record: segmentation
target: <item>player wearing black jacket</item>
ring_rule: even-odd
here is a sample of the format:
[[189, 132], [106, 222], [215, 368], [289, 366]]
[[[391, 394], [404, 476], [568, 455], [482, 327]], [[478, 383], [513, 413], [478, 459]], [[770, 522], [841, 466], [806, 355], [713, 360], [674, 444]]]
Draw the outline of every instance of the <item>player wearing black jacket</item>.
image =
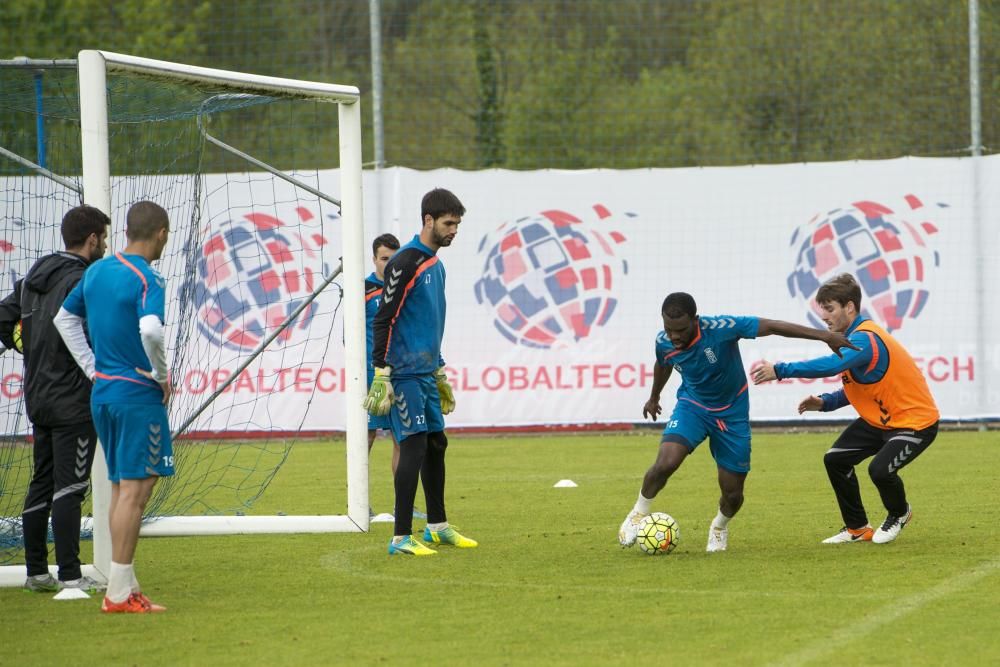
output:
[[[91, 467], [96, 449], [96, 436], [90, 410], [91, 381], [74, 360], [52, 322], [66, 296], [79, 281], [88, 265], [104, 254], [110, 218], [98, 209], [86, 205], [70, 209], [63, 218], [61, 230], [66, 250], [48, 255], [38, 260], [0, 304], [0, 341], [9, 348], [21, 349], [24, 356], [24, 395], [28, 418], [32, 422], [34, 467], [22, 514], [27, 574], [26, 589], [40, 591], [54, 591], [65, 586], [97, 591], [101, 586], [92, 579], [82, 576], [79, 554], [81, 505], [89, 485]], [[47, 535], [50, 513], [54, 537], [59, 583], [49, 575]], [[15, 327], [20, 326], [20, 346], [15, 345]]]

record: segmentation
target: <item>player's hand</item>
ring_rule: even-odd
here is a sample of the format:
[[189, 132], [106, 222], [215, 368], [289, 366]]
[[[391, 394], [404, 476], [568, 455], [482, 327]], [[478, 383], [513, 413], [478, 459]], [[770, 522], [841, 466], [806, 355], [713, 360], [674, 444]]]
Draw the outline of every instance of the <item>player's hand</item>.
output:
[[448, 380], [443, 367], [440, 367], [435, 374], [435, 379], [440, 398], [441, 410], [443, 415], [447, 415], [454, 411], [456, 404], [456, 400], [454, 396], [453, 389]]
[[798, 413], [802, 414], [807, 411], [822, 411], [823, 403], [822, 399], [817, 396], [811, 395], [802, 400], [798, 406]]
[[751, 372], [751, 377], [755, 385], [757, 385], [777, 379], [773, 363], [763, 360], [761, 360]]
[[395, 398], [392, 385], [390, 380], [391, 368], [387, 366], [383, 368], [375, 368], [374, 376], [367, 396], [364, 400], [363, 405], [370, 415], [381, 416], [388, 415]]
[[136, 367], [135, 371], [141, 375], [159, 384], [163, 393], [162, 405], [168, 405], [172, 395], [172, 388], [168, 377], [167, 381], [158, 381], [153, 375], [151, 371]]
[[655, 422], [662, 411], [660, 404], [659, 397], [652, 397], [644, 404], [643, 413], [644, 418], [648, 418]]
[[841, 357], [843, 356], [841, 349], [845, 347], [854, 350], [859, 350], [860, 348], [855, 345], [845, 336], [843, 334], [830, 331], [827, 334], [825, 341], [834, 353]]

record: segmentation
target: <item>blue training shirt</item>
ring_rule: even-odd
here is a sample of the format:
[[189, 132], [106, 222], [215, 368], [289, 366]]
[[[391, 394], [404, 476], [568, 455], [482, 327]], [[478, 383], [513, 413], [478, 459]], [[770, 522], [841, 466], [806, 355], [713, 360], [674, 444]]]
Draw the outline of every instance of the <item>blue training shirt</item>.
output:
[[366, 329], [366, 355], [368, 379], [370, 385], [374, 372], [374, 366], [372, 362], [373, 336], [373, 321], [381, 303], [384, 284], [373, 271], [365, 280], [365, 307]]
[[745, 411], [749, 409], [747, 394], [747, 379], [738, 344], [741, 338], [756, 339], [760, 319], [753, 317], [720, 315], [708, 317], [702, 316], [698, 318], [698, 333], [688, 347], [676, 350], [666, 332], [661, 331], [656, 338], [656, 361], [661, 367], [671, 366], [682, 375], [682, 381], [677, 393], [677, 399], [714, 412], [724, 413], [730, 410]]
[[382, 294], [382, 302], [372, 323], [373, 337], [372, 362], [375, 367], [391, 366], [393, 377], [414, 376], [434, 373], [443, 363], [441, 351], [446, 312], [445, 289], [446, 272], [435, 252], [421, 242], [418, 234], [395, 254], [386, 265], [384, 273], [385, 282]]
[[63, 303], [63, 307], [72, 314], [86, 318], [91, 343], [95, 355], [96, 375], [91, 400], [92, 404], [124, 403], [160, 404], [164, 393], [158, 383], [137, 373], [136, 367], [149, 371], [152, 367], [141, 342], [139, 320], [146, 315], [155, 315], [163, 322], [165, 311], [165, 280], [139, 255], [116, 253], [91, 265]]

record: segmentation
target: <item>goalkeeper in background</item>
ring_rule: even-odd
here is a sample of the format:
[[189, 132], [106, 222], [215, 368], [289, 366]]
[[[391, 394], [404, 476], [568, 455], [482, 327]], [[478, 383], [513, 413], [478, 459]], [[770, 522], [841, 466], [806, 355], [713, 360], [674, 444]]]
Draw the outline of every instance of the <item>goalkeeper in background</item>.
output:
[[[8, 347], [21, 351], [24, 357], [24, 391], [26, 408], [33, 432], [33, 474], [24, 503], [22, 519], [27, 577], [23, 588], [30, 591], [54, 592], [62, 588], [77, 588], [92, 593], [104, 589], [104, 585], [82, 574], [80, 558], [81, 505], [88, 489], [97, 438], [90, 410], [91, 379], [80, 370], [52, 322], [68, 293], [77, 285], [89, 265], [104, 256], [110, 217], [91, 205], [70, 208], [63, 218], [60, 229], [66, 250], [39, 258], [0, 306], [0, 340]], [[50, 514], [58, 569], [58, 581], [49, 573], [47, 536]]]
[[[374, 375], [374, 367], [372, 363], [373, 333], [374, 318], [381, 304], [384, 285], [384, 270], [389, 260], [398, 250], [401, 244], [393, 234], [385, 233], [374, 239], [372, 246], [373, 254], [372, 258], [374, 270], [365, 280], [367, 387], [371, 386]], [[380, 416], [368, 414], [368, 450], [370, 454], [379, 430], [388, 430], [393, 442], [393, 450], [391, 460], [391, 469], [394, 477], [398, 466], [400, 449], [393, 433], [388, 415]], [[413, 515], [418, 518], [426, 518], [426, 515], [415, 510]], [[374, 513], [369, 507], [369, 515], [374, 517]]]
[[[164, 344], [165, 281], [149, 264], [161, 257], [169, 236], [169, 219], [166, 211], [154, 202], [142, 201], [131, 206], [126, 217], [127, 246], [121, 251], [92, 264], [67, 297], [54, 321], [68, 349], [89, 378], [94, 378], [91, 408], [96, 429], [104, 450], [112, 490], [109, 518], [112, 554], [107, 589], [101, 610], [106, 613], [145, 613], [165, 611], [143, 594], [136, 578], [133, 562], [144, 508], [159, 477], [174, 475], [173, 451], [166, 407], [171, 396]], [[85, 317], [89, 342], [82, 326]]]
[[[830, 330], [847, 336], [858, 347], [841, 358], [831, 356], [793, 363], [764, 363], [751, 373], [755, 384], [783, 378], [815, 378], [841, 375], [843, 388], [833, 393], [807, 397], [800, 402], [797, 411], [832, 411], [851, 404], [860, 416], [841, 435], [823, 458], [845, 524], [840, 532], [822, 541], [829, 544], [871, 541], [878, 544], [892, 542], [913, 517], [898, 470], [910, 463], [931, 445], [938, 432], [939, 413], [925, 379], [909, 353], [886, 331], [861, 314], [861, 288], [851, 274], [842, 274], [822, 285], [817, 292], [816, 301]], [[854, 467], [868, 457], [874, 457], [868, 467], [868, 473], [879, 493], [888, 515], [876, 530], [869, 524]]]
[[[374, 376], [374, 367], [372, 363], [373, 331], [373, 322], [382, 300], [385, 266], [401, 245], [393, 234], [383, 234], [376, 238], [372, 245], [374, 270], [365, 280], [366, 349], [367, 371], [367, 386], [370, 387]], [[378, 430], [390, 430], [390, 435], [393, 439], [392, 469], [394, 476], [398, 464], [399, 454], [399, 444], [391, 433], [391, 424], [388, 416], [379, 416], [368, 414], [368, 450], [370, 455]]]
[[382, 302], [374, 318], [372, 359], [374, 374], [364, 406], [372, 415], [389, 415], [394, 438], [400, 447], [399, 463], [394, 476], [395, 496], [395, 530], [387, 553], [423, 556], [437, 553], [412, 536], [413, 507], [419, 479], [423, 484], [428, 522], [423, 535], [424, 541], [466, 548], [479, 546], [477, 542], [460, 534], [448, 523], [445, 508], [445, 455], [448, 444], [443, 416], [453, 411], [455, 404], [453, 392], [444, 374], [441, 349], [445, 320], [445, 270], [436, 253], [442, 247], [451, 246], [466, 209], [454, 194], [444, 189], [435, 189], [424, 195], [421, 206], [422, 230], [394, 255], [385, 268]]
[[686, 292], [668, 294], [661, 308], [664, 329], [657, 336], [655, 346], [656, 360], [650, 397], [643, 407], [643, 416], [655, 419], [661, 412], [660, 395], [673, 370], [683, 373], [676, 404], [663, 432], [656, 460], [646, 473], [636, 502], [619, 529], [619, 541], [623, 547], [630, 547], [636, 542], [639, 523], [650, 511], [652, 501], [687, 457], [707, 438], [716, 465], [721, 493], [717, 515], [710, 525], [706, 551], [719, 552], [727, 550], [729, 522], [742, 506], [745, 480], [750, 469], [751, 441], [748, 384], [738, 345], [740, 339], [773, 335], [822, 341], [839, 355], [842, 347], [851, 347], [851, 343], [840, 333], [820, 330], [792, 323], [755, 317], [729, 316], [699, 317], [694, 299]]

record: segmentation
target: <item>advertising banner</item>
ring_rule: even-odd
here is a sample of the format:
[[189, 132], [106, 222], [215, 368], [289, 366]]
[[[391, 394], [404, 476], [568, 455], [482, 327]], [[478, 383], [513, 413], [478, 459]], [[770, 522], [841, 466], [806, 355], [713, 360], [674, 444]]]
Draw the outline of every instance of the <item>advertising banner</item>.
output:
[[[655, 337], [662, 328], [661, 303], [670, 292], [690, 292], [703, 316], [748, 315], [824, 327], [813, 299], [820, 284], [842, 272], [852, 273], [863, 287], [863, 311], [909, 349], [923, 373], [945, 419], [1000, 417], [1000, 312], [996, 305], [1000, 274], [1000, 193], [975, 185], [1000, 180], [1000, 159], [904, 159], [890, 161], [622, 171], [419, 171], [397, 168], [365, 173], [366, 263], [371, 240], [380, 233], [394, 232], [404, 244], [420, 231], [420, 197], [435, 186], [451, 189], [468, 208], [454, 243], [438, 253], [447, 273], [448, 312], [443, 354], [458, 402], [450, 427], [499, 427], [640, 422], [653, 378]], [[187, 269], [169, 277], [168, 327], [190, 326], [189, 354], [198, 357], [180, 365], [178, 399], [190, 406], [213, 391], [259, 343], [278, 313], [264, 296], [277, 290], [297, 303], [339, 262], [340, 220], [334, 207], [297, 204], [290, 185], [210, 174], [200, 204], [203, 228], [189, 244]], [[330, 287], [229, 389], [225, 410], [207, 410], [193, 427], [203, 430], [341, 430], [345, 423], [342, 314], [339, 286]], [[750, 388], [751, 418], [760, 421], [793, 420], [802, 397], [838, 390], [840, 379], [783, 381]], [[740, 342], [745, 369], [762, 360], [794, 362], [831, 353], [819, 342], [769, 337]], [[2, 401], [16, 400], [18, 366], [5, 354]], [[661, 398], [667, 418], [681, 377], [675, 372]], [[319, 188], [337, 197], [337, 171], [321, 172]], [[806, 419], [855, 416], [849, 407], [835, 413], [807, 413]], [[243, 305], [239, 322], [226, 320], [233, 300]], [[283, 259], [295, 257], [294, 270], [281, 269]], [[16, 228], [6, 243], [21, 247]]]

